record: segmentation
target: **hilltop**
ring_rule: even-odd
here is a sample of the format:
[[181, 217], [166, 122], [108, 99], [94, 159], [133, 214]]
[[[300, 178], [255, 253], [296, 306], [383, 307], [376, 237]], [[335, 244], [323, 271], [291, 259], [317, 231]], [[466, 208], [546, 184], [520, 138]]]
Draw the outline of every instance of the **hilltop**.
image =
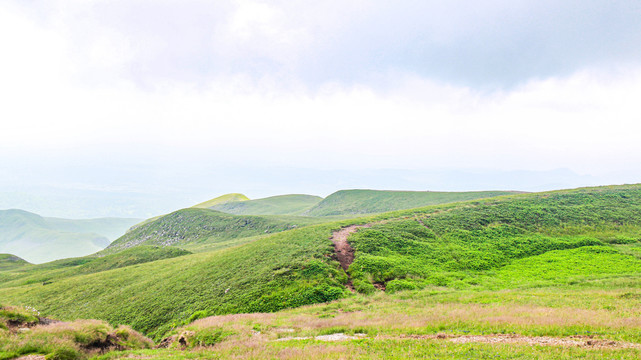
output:
[[317, 196], [297, 194], [274, 196], [260, 199], [228, 202], [214, 205], [208, 208], [227, 213], [241, 215], [300, 215], [305, 211], [317, 204], [323, 199]]
[[30, 263], [23, 259], [14, 255], [8, 254], [0, 254], [0, 271], [5, 270], [9, 270], [13, 269], [20, 268], [26, 265], [30, 265]]
[[440, 204], [513, 194], [517, 192], [503, 191], [461, 192], [403, 191], [363, 190], [340, 190], [330, 195], [302, 214], [308, 216], [322, 216], [355, 215], [371, 214]]
[[0, 210], [0, 251], [13, 254], [33, 263], [39, 263], [59, 259], [87, 255], [103, 249], [109, 245], [111, 240], [122, 234], [131, 226], [140, 221], [136, 219], [130, 219], [112, 218], [77, 220], [53, 218], [48, 218], [22, 210]]
[[192, 208], [210, 208], [213, 206], [230, 202], [240, 202], [250, 200], [248, 197], [243, 194], [237, 193], [229, 193], [231, 194], [226, 194], [206, 201], [192, 206]]
[[499, 196], [518, 193], [509, 191], [455, 192], [405, 191], [366, 190], [340, 190], [324, 198], [311, 195], [295, 194], [274, 196], [260, 199], [250, 200], [243, 196], [240, 200], [233, 200], [233, 196], [242, 194], [227, 194], [196, 206], [196, 207], [212, 209], [227, 213], [239, 215], [291, 215], [315, 217], [324, 217], [333, 216], [352, 217], [359, 215], [372, 214], [439, 204]]
[[300, 217], [234, 215], [208, 209], [187, 208], [173, 212], [137, 226], [115, 241], [103, 253], [110, 253], [141, 245], [170, 246], [176, 246], [188, 249], [204, 245], [209, 245], [208, 249], [217, 248], [237, 244], [236, 239], [240, 239], [279, 232], [319, 222], [317, 219]]

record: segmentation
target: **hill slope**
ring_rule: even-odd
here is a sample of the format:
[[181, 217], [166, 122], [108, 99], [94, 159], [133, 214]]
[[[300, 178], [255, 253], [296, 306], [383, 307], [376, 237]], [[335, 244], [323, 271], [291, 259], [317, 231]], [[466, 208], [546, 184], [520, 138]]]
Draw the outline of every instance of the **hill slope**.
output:
[[228, 202], [208, 207], [211, 209], [227, 213], [241, 215], [299, 215], [320, 202], [322, 198], [317, 196], [293, 194], [291, 195], [282, 195], [253, 200]]
[[493, 197], [510, 194], [514, 194], [516, 192], [502, 191], [459, 192], [402, 191], [357, 190], [341, 190], [330, 195], [313, 207], [301, 215], [310, 216], [329, 216], [379, 213], [397, 210], [462, 201]]
[[8, 254], [0, 254], [0, 271], [7, 270], [11, 270], [22, 267], [26, 265], [30, 265], [30, 263], [23, 259], [14, 255]]
[[[61, 278], [46, 286], [36, 284], [8, 287], [0, 281], [0, 298], [17, 305], [32, 305], [44, 313], [64, 319], [97, 318], [127, 324], [158, 337], [177, 323], [207, 315], [276, 310], [332, 300], [351, 295], [345, 287], [350, 275], [357, 291], [368, 293], [385, 289], [388, 293], [428, 287], [450, 292], [466, 289], [488, 289], [491, 295], [500, 290], [559, 285], [593, 286], [603, 280], [624, 282], [640, 277], [641, 271], [641, 185], [583, 189], [512, 196], [392, 212], [371, 217], [318, 225], [277, 233], [239, 246], [211, 252], [188, 255], [90, 274]], [[336, 260], [331, 238], [333, 232], [347, 225], [368, 223], [370, 227], [350, 235], [349, 240], [355, 250], [355, 260], [345, 273]], [[523, 266], [541, 268], [523, 271]]]
[[278, 232], [306, 225], [320, 222], [321, 220], [311, 218], [278, 216], [254, 216], [226, 214], [215, 210], [190, 208], [177, 211], [136, 227], [115, 241], [103, 253], [110, 253], [141, 245], [174, 246], [191, 248], [195, 245], [221, 243], [232, 240]]
[[192, 208], [209, 208], [216, 205], [223, 204], [229, 202], [238, 202], [250, 200], [248, 197], [243, 194], [237, 193], [229, 193], [231, 194], [226, 194], [204, 202], [192, 206]]

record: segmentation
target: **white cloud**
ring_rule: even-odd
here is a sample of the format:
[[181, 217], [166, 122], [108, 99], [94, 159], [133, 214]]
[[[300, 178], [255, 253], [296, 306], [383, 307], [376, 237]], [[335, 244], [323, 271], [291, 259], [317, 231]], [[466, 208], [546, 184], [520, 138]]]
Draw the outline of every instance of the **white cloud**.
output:
[[[6, 8], [0, 14], [0, 35], [6, 56], [0, 57], [0, 92], [4, 105], [0, 109], [0, 151], [37, 153], [57, 149], [79, 149], [91, 147], [97, 151], [133, 154], [142, 151], [162, 156], [179, 152], [178, 158], [195, 162], [211, 161], [319, 167], [393, 168], [482, 167], [505, 169], [550, 169], [564, 167], [587, 173], [624, 170], [641, 160], [641, 144], [636, 139], [641, 108], [635, 98], [641, 91], [641, 70], [633, 67], [614, 73], [594, 68], [581, 69], [568, 76], [531, 80], [512, 90], [486, 93], [462, 86], [456, 86], [401, 72], [385, 74], [393, 86], [384, 91], [364, 85], [326, 84], [311, 92], [293, 78], [282, 84], [278, 76], [257, 78], [241, 74], [220, 75], [197, 87], [186, 81], [168, 80], [156, 83], [153, 88], [141, 88], [132, 80], [118, 76], [118, 69], [134, 58], [135, 48], [123, 33], [98, 27], [95, 43], [89, 47], [88, 64], [79, 63], [74, 41], [62, 27], [39, 24], [16, 9]], [[264, 42], [265, 53], [276, 58], [287, 50], [310, 42], [307, 34], [296, 26], [284, 25], [286, 15], [265, 3], [242, 2], [226, 26], [232, 36], [218, 34], [223, 39]], [[82, 82], [77, 78], [101, 70], [115, 78], [108, 82]]]

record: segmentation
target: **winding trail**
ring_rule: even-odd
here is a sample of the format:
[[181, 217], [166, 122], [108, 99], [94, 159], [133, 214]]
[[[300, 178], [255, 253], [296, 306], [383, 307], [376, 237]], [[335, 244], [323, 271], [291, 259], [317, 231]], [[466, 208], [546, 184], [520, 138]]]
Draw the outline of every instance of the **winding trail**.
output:
[[368, 228], [372, 226], [372, 224], [366, 224], [362, 225], [350, 225], [334, 232], [330, 238], [334, 244], [336, 256], [341, 266], [349, 278], [346, 286], [350, 291], [355, 292], [351, 277], [347, 270], [354, 260], [354, 250], [348, 242], [347, 240], [350, 235], [361, 228]]

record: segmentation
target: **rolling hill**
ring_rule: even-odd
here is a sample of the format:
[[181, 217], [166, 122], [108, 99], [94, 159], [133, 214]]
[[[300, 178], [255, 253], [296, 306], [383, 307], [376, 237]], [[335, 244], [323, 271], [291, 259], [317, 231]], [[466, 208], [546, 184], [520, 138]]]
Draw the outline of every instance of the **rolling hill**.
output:
[[[621, 314], [631, 311], [641, 278], [641, 185], [581, 189], [507, 196], [397, 211], [361, 218], [307, 226], [254, 238], [241, 244], [214, 251], [185, 255], [87, 274], [56, 277], [50, 285], [19, 283], [21, 276], [36, 276], [32, 271], [14, 275], [11, 285], [0, 281], [0, 297], [10, 304], [34, 306], [45, 314], [63, 319], [96, 318], [129, 325], [158, 339], [179, 325], [210, 315], [275, 311], [354, 296], [346, 285], [352, 284], [357, 293], [375, 295], [324, 307], [305, 308], [296, 313], [314, 317], [316, 324], [329, 324], [340, 315], [330, 310], [347, 304], [342, 318], [353, 315], [356, 328], [344, 322], [322, 331], [381, 333], [396, 337], [407, 332], [436, 335], [439, 331], [474, 332], [513, 331], [540, 336], [564, 336], [588, 329], [601, 332], [611, 339], [641, 342], [641, 324], [615, 331], [616, 324], [580, 326], [543, 324], [528, 331], [527, 325], [496, 324], [460, 319], [462, 312], [453, 307], [451, 323], [447, 318], [410, 317], [414, 314], [424, 314], [435, 306], [443, 308], [453, 302], [466, 309], [465, 301], [483, 304], [487, 302], [542, 305], [546, 300], [528, 293], [540, 288], [550, 293], [564, 293], [582, 309], [594, 309], [584, 294], [610, 292], [621, 308]], [[348, 236], [349, 242], [355, 251], [352, 263], [341, 264], [332, 243], [338, 230], [347, 226], [364, 226]], [[350, 309], [381, 309], [381, 316], [407, 311], [408, 321], [404, 325], [389, 319], [389, 328], [377, 328], [379, 322], [359, 318]], [[221, 213], [209, 210], [191, 209], [194, 219], [178, 211], [170, 219], [175, 223], [163, 229], [173, 239], [182, 221], [221, 219]], [[262, 230], [266, 220], [250, 231], [230, 227], [229, 231], [247, 231], [243, 236]], [[402, 302], [410, 307], [405, 310], [393, 306]], [[551, 306], [561, 300], [550, 295]], [[601, 324], [612, 318], [604, 312]], [[260, 317], [254, 328], [261, 332]], [[482, 309], [470, 307], [470, 311], [480, 313]], [[224, 215], [240, 221], [243, 217]]]
[[222, 204], [230, 202], [240, 202], [250, 200], [247, 196], [239, 193], [229, 193], [231, 194], [226, 194], [204, 202], [192, 206], [192, 208], [210, 208], [213, 206]]
[[506, 195], [516, 193], [508, 191], [457, 192], [406, 191], [357, 190], [341, 190], [330, 195], [306, 211], [301, 215], [310, 216], [327, 216], [372, 214], [404, 209], [462, 201]]
[[204, 245], [213, 245], [218, 248], [237, 243], [234, 240], [279, 232], [323, 221], [318, 219], [302, 217], [280, 216], [260, 216], [234, 215], [208, 209], [187, 208], [177, 211], [154, 220], [137, 226], [112, 243], [103, 253], [111, 253], [141, 245], [170, 246], [176, 246], [192, 250], [196, 247]]
[[20, 210], [1, 210], [0, 215], [0, 252], [13, 254], [33, 263], [40, 263], [64, 258], [82, 256], [102, 250], [110, 244], [110, 240], [122, 234], [131, 226], [140, 221], [136, 219], [127, 219], [113, 218], [78, 220], [74, 220], [42, 217], [36, 214]]
[[291, 195], [282, 195], [253, 200], [236, 201], [217, 204], [209, 207], [211, 209], [227, 213], [241, 215], [300, 215], [304, 212], [320, 202], [322, 198], [317, 196], [307, 195], [293, 194]]
[[14, 255], [8, 254], [0, 254], [0, 271], [5, 270], [11, 270], [25, 266], [31, 264], [23, 259]]

